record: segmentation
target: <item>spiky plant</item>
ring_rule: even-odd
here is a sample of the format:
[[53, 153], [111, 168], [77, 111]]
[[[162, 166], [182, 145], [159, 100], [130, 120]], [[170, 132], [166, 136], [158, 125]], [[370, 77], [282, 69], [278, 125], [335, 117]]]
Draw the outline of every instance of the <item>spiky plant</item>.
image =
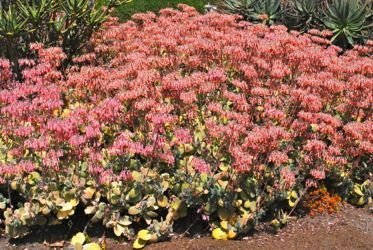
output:
[[279, 19], [281, 12], [281, 0], [224, 0], [224, 5], [227, 13], [237, 14], [241, 15], [247, 20], [255, 22], [262, 22], [268, 24], [273, 24], [275, 20]]
[[253, 17], [259, 20], [261, 20], [266, 24], [270, 25], [274, 23], [275, 21], [280, 19], [282, 13], [283, 13], [281, 5], [281, 0], [262, 0], [260, 1], [256, 1], [255, 6], [254, 4], [255, 13]]
[[238, 14], [244, 17], [245, 19], [250, 20], [255, 12], [254, 6], [257, 1], [258, 0], [224, 0], [223, 5], [226, 11], [227, 12], [233, 14]]
[[372, 14], [372, 2], [369, 0], [359, 1], [361, 0], [334, 0], [330, 3], [327, 3], [324, 13], [325, 15], [324, 23], [326, 27], [332, 30], [334, 34], [331, 41], [341, 46], [345, 49], [359, 41], [363, 41], [368, 39], [367, 32], [371, 31], [373, 24], [368, 22], [371, 20]]
[[12, 63], [14, 72], [19, 72], [18, 62], [18, 58], [30, 56], [28, 48], [31, 43], [42, 43], [48, 46], [57, 46], [61, 47], [67, 55], [69, 60], [84, 47], [89, 40], [93, 32], [99, 28], [101, 24], [105, 21], [110, 9], [130, 0], [108, 0], [104, 2], [107, 8], [103, 8], [103, 4], [98, 1], [90, 0], [22, 0], [12, 1], [0, 0], [0, 47], [7, 49], [0, 50], [0, 55], [9, 59]]
[[312, 28], [317, 28], [322, 27], [321, 17], [323, 1], [317, 0], [293, 0], [289, 2], [288, 20], [288, 24], [290, 27], [295, 28], [301, 31], [306, 31]]

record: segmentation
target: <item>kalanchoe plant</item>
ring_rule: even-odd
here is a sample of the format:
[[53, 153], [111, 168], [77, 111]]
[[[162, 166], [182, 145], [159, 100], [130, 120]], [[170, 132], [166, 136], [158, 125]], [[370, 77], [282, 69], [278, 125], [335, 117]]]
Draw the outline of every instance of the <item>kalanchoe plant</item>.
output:
[[367, 203], [372, 203], [373, 188], [373, 184], [370, 180], [366, 180], [364, 183], [360, 184], [355, 184], [352, 189], [350, 195], [350, 199], [351, 203], [356, 204], [354, 205], [362, 206], [366, 204]]
[[[319, 31], [305, 34], [289, 32], [282, 26], [253, 25], [234, 16], [217, 13], [202, 15], [188, 6], [181, 5], [182, 10], [163, 9], [158, 16], [154, 13], [136, 14], [130, 22], [122, 23], [110, 18], [91, 39], [92, 46], [82, 55], [76, 56], [63, 78], [61, 66], [67, 56], [61, 48], [32, 44], [30, 52], [37, 56], [32, 60], [20, 60], [24, 82], [20, 85], [11, 73], [9, 61], [0, 58], [0, 82], [6, 86], [0, 92], [0, 190], [4, 198], [0, 200], [4, 213], [5, 232], [12, 237], [20, 237], [39, 225], [51, 225], [72, 220], [80, 210], [89, 218], [88, 227], [97, 222], [113, 230], [116, 235], [135, 241], [135, 247], [141, 247], [151, 242], [166, 239], [174, 224], [183, 218], [197, 216], [210, 226], [212, 236], [222, 240], [242, 237], [264, 219], [274, 220], [275, 228], [284, 225], [306, 191], [319, 186], [326, 180], [336, 182], [336, 188], [349, 185], [348, 196], [355, 200], [368, 203], [371, 192], [368, 184], [353, 187], [366, 181], [371, 171], [364, 163], [369, 164], [373, 150], [373, 129], [371, 103], [373, 90], [372, 77], [372, 58], [366, 55], [373, 52], [373, 43], [358, 47], [341, 57], [337, 46], [320, 46]], [[86, 243], [81, 234], [73, 240], [80, 246]]]
[[324, 23], [326, 27], [332, 30], [334, 34], [331, 41], [336, 43], [340, 45], [344, 48], [354, 45], [358, 41], [364, 40], [368, 39], [364, 32], [368, 30], [373, 28], [373, 23], [369, 22], [373, 14], [371, 10], [372, 1], [366, 0], [334, 0], [331, 2], [326, 4], [325, 15]]

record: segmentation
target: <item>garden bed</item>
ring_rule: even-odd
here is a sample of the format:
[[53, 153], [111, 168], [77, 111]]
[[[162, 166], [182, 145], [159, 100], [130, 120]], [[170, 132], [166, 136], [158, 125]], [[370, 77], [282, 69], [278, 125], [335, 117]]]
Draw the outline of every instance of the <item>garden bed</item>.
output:
[[[356, 247], [364, 242], [364, 230], [369, 234], [370, 216], [367, 211], [346, 208], [337, 216], [308, 218], [297, 222], [291, 221], [304, 215], [338, 211], [343, 201], [362, 207], [372, 205], [373, 118], [371, 104], [373, 100], [373, 41], [345, 52], [328, 39], [332, 31], [311, 30], [307, 33], [292, 31], [281, 25], [255, 24], [241, 20], [238, 16], [215, 13], [203, 15], [187, 5], [179, 5], [179, 10], [164, 9], [157, 13], [136, 13], [129, 22], [120, 23], [117, 18], [109, 18], [98, 32], [94, 33], [83, 54], [66, 54], [64, 48], [48, 47], [40, 43], [30, 45], [31, 59], [19, 60], [17, 75], [8, 59], [0, 59], [0, 165], [0, 205], [4, 234], [16, 244], [39, 242], [29, 248], [68, 246], [86, 250], [131, 247], [138, 249], [171, 239], [170, 243], [162, 243], [154, 247], [171, 248], [192, 244], [191, 248], [214, 245], [227, 249], [225, 240], [233, 240], [229, 247], [246, 248], [248, 244], [262, 248], [260, 242], [276, 248], [285, 244], [293, 247], [311, 244]], [[223, 241], [218, 243], [207, 239], [208, 235]]]
[[[178, 229], [181, 233], [174, 233], [169, 241], [149, 245], [145, 249], [159, 250], [164, 249], [251, 249], [255, 250], [258, 249], [373, 249], [373, 214], [366, 209], [358, 209], [346, 204], [341, 211], [332, 215], [327, 214], [319, 215], [313, 217], [307, 216], [291, 222], [277, 234], [270, 232], [263, 227], [258, 229], [254, 234], [248, 236], [241, 240], [231, 241], [219, 241], [212, 239], [203, 227], [196, 225], [190, 230], [190, 234], [186, 233], [184, 237], [181, 237], [183, 228]], [[0, 248], [5, 250], [10, 249], [48, 249], [59, 246], [68, 247], [70, 239], [66, 234], [65, 238], [61, 236], [65, 229], [60, 227], [44, 235], [34, 233], [21, 240], [13, 240], [9, 242], [7, 238], [2, 237], [0, 241]], [[122, 242], [117, 239], [111, 238], [106, 238], [107, 249], [131, 249], [131, 244], [127, 242]], [[42, 242], [52, 235], [57, 238], [56, 240], [50, 239], [48, 243]]]

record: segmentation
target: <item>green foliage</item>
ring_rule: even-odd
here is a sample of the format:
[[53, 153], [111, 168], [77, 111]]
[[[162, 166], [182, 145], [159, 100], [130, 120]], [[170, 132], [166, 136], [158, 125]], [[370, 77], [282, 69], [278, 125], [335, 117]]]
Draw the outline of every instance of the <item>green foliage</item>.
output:
[[372, 5], [372, 1], [346, 0], [335, 0], [331, 3], [327, 3], [325, 13], [326, 17], [324, 21], [326, 27], [332, 30], [334, 34], [331, 40], [339, 44], [345, 48], [349, 45], [354, 45], [357, 40], [367, 39], [363, 32], [366, 30], [373, 28], [373, 24], [368, 22], [369, 18], [372, 17], [372, 8], [368, 5]]
[[100, 245], [94, 242], [89, 242], [89, 239], [84, 233], [80, 232], [78, 233], [72, 237], [70, 244], [77, 250], [96, 250], [105, 249], [104, 245], [103, 245], [102, 249]]
[[364, 183], [360, 184], [355, 184], [352, 189], [350, 193], [350, 197], [349, 198], [351, 203], [356, 205], [361, 206], [365, 205], [366, 203], [370, 203], [372, 202], [373, 188], [373, 184], [370, 180], [366, 180]]
[[312, 29], [330, 29], [333, 33], [331, 40], [334, 44], [338, 45], [345, 49], [350, 47], [358, 42], [364, 42], [371, 38], [373, 25], [373, 14], [372, 7], [373, 2], [368, 0], [335, 0], [331, 1], [313, 0], [293, 0], [289, 1], [271, 0], [224, 0], [224, 5], [225, 11], [229, 13], [242, 15], [247, 20], [253, 22], [262, 21], [268, 25], [276, 23], [280, 24], [284, 24], [291, 29], [296, 29], [302, 32], [306, 32]]
[[255, 11], [254, 6], [255, 0], [224, 0], [223, 5], [228, 13], [234, 14], [238, 14], [243, 16], [244, 18], [248, 20], [254, 15]]
[[321, 26], [322, 22], [320, 19], [322, 12], [323, 2], [319, 0], [294, 0], [290, 1], [287, 16], [287, 25], [293, 28], [298, 29], [302, 31], [306, 31], [312, 28], [316, 28]]
[[228, 12], [234, 14], [239, 14], [243, 16], [247, 20], [256, 22], [259, 21], [268, 24], [273, 24], [275, 20], [280, 19], [281, 9], [281, 0], [259, 0], [261, 1], [255, 0], [224, 0], [224, 5], [227, 11]]
[[[283, 227], [308, 187], [307, 180], [312, 184], [326, 180], [355, 204], [362, 205], [371, 202], [372, 184], [368, 180], [371, 176], [371, 157], [365, 146], [370, 142], [355, 138], [369, 138], [370, 105], [354, 101], [364, 99], [366, 92], [363, 88], [355, 89], [355, 71], [363, 79], [369, 79], [364, 66], [370, 60], [353, 55], [340, 56], [331, 54], [309, 42], [305, 35], [300, 41], [296, 36], [262, 26], [258, 31], [245, 30], [238, 26], [234, 17], [223, 15], [203, 16], [214, 37], [207, 46], [201, 38], [187, 57], [198, 57], [201, 62], [186, 64], [179, 49], [190, 43], [188, 39], [205, 35], [205, 27], [195, 30], [202, 21], [196, 12], [194, 21], [184, 26], [185, 14], [178, 14], [178, 23], [165, 18], [169, 23], [156, 29], [140, 30], [143, 24], [129, 23], [122, 25], [115, 22], [97, 36], [97, 53], [90, 64], [82, 67], [80, 72], [72, 72], [66, 81], [55, 80], [56, 69], [39, 74], [46, 74], [11, 90], [3, 91], [5, 98], [1, 98], [0, 162], [2, 171], [0, 205], [4, 218], [5, 234], [14, 238], [27, 234], [30, 228], [57, 224], [71, 219], [76, 212], [83, 211], [92, 223], [101, 223], [112, 230], [116, 236], [135, 239], [134, 248], [143, 248], [146, 244], [167, 238], [176, 220], [198, 214], [209, 223], [214, 238], [224, 240], [245, 236], [260, 221], [269, 219], [274, 230]], [[167, 78], [156, 78], [145, 84], [147, 78], [153, 79], [149, 72], [180, 75], [194, 84], [192, 92], [198, 90], [198, 100], [184, 105], [180, 102], [182, 93], [192, 87], [170, 92]], [[124, 85], [112, 86], [126, 78], [137, 89], [149, 87], [144, 93], [158, 113], [144, 111], [142, 106], [132, 103], [143, 99], [115, 100], [124, 93]], [[60, 57], [54, 48], [39, 51], [41, 65], [29, 68], [28, 72], [55, 66]], [[171, 33], [182, 43], [158, 45], [154, 43], [160, 32], [177, 26]], [[252, 46], [248, 43], [236, 52], [223, 50], [235, 44], [238, 33], [241, 39], [248, 37], [265, 46]], [[94, 131], [93, 124], [99, 124], [98, 134], [79, 145], [69, 139]], [[84, 16], [87, 11], [82, 5], [73, 5], [72, 1], [58, 6]], [[38, 11], [34, 12], [32, 7], [20, 7], [24, 15], [35, 21], [45, 18]], [[72, 246], [96, 246], [79, 233], [72, 239]], [[324, 71], [326, 77], [317, 79], [315, 86], [305, 81], [318, 76], [307, 72], [309, 68]], [[341, 144], [341, 153], [329, 154], [322, 146], [327, 144]], [[264, 21], [276, 20], [279, 6], [274, 4], [265, 6], [272, 17]], [[279, 109], [282, 118], [269, 117], [268, 103]], [[138, 46], [140, 40], [153, 51], [136, 61], [144, 47]], [[292, 119], [305, 125], [297, 133], [287, 119]], [[298, 91], [313, 98], [299, 101], [291, 98]], [[256, 93], [244, 83], [254, 81], [262, 88]], [[334, 116], [342, 105], [345, 109], [344, 122]], [[27, 136], [17, 127], [16, 123], [33, 128]], [[342, 80], [340, 69], [350, 64], [354, 59], [360, 67], [344, 69]], [[177, 60], [166, 67], [156, 62], [165, 58]], [[216, 134], [216, 130], [232, 124], [221, 131], [234, 131], [237, 135]], [[253, 60], [264, 67], [241, 69], [242, 65], [250, 66]], [[210, 81], [220, 85], [200, 94]], [[16, 20], [12, 9], [8, 9], [6, 20]], [[177, 135], [177, 129], [187, 127], [187, 135]], [[361, 144], [359, 153], [350, 157], [350, 151], [355, 152], [356, 143]], [[326, 56], [318, 61], [306, 61], [315, 55]], [[300, 54], [305, 56], [294, 61], [287, 58], [288, 53], [292, 57]], [[165, 160], [163, 152], [170, 152], [173, 161]], [[292, 106], [304, 105], [304, 110], [294, 112]], [[330, 95], [320, 100], [310, 93]], [[43, 135], [48, 139], [48, 145], [41, 147]], [[171, 114], [176, 116], [171, 120], [158, 120]], [[210, 45], [220, 44], [211, 51], [205, 52]], [[155, 114], [155, 122], [149, 122], [146, 118]], [[213, 71], [216, 65], [222, 65], [222, 71]], [[191, 30], [181, 36], [177, 30]], [[311, 108], [318, 100], [325, 104]], [[60, 17], [72, 20], [75, 14]], [[12, 192], [17, 194], [21, 202], [12, 197]], [[16, 30], [17, 23], [6, 26]], [[24, 26], [34, 29], [31, 21]], [[289, 52], [284, 44], [294, 46]], [[43, 107], [42, 103], [59, 105]], [[327, 82], [321, 89], [318, 82]], [[344, 161], [335, 161], [335, 154]], [[272, 70], [279, 64], [284, 64], [277, 70]], [[341, 86], [338, 94], [333, 88]], [[214, 111], [217, 104], [221, 111]], [[245, 150], [238, 147], [245, 143]], [[58, 164], [50, 164], [50, 158]], [[353, 164], [362, 170], [357, 172]], [[44, 4], [44, 9], [53, 8]], [[271, 38], [259, 39], [262, 35]], [[256, 162], [245, 162], [251, 158]], [[317, 112], [325, 108], [325, 113]], [[136, 68], [138, 64], [146, 67]], [[135, 232], [140, 226], [143, 230]], [[348, 131], [354, 131], [350, 137]], [[162, 22], [151, 22], [156, 25]]]
[[[215, 4], [219, 0], [213, 0], [209, 1], [205, 0], [155, 0], [151, 1], [147, 0], [132, 0], [132, 2], [123, 6], [118, 7], [115, 13], [121, 20], [128, 20], [133, 14], [141, 12], [145, 12], [149, 11], [156, 12], [163, 8], [174, 8], [180, 3], [187, 4], [187, 5], [195, 7], [198, 11], [203, 12], [204, 10], [204, 5], [208, 3]], [[107, 0], [102, 0], [103, 2]]]
[[276, 20], [280, 19], [280, 15], [282, 14], [281, 7], [281, 0], [265, 0], [261, 1], [257, 1], [257, 2], [254, 6], [256, 14], [257, 15], [253, 16], [260, 20], [263, 20], [264, 23], [269, 24], [273, 24]]
[[93, 32], [97, 30], [106, 19], [111, 8], [118, 6], [129, 1], [125, 0], [107, 0], [105, 9], [102, 4], [89, 0], [68, 0], [64, 1], [54, 0], [27, 0], [29, 1], [16, 0], [0, 6], [0, 47], [6, 49], [0, 51], [0, 56], [8, 58], [12, 62], [15, 73], [19, 75], [19, 70], [18, 59], [30, 56], [29, 47], [31, 43], [42, 43], [48, 46], [56, 46], [61, 47], [66, 54], [69, 60], [74, 55], [81, 51], [83, 47], [87, 44]]

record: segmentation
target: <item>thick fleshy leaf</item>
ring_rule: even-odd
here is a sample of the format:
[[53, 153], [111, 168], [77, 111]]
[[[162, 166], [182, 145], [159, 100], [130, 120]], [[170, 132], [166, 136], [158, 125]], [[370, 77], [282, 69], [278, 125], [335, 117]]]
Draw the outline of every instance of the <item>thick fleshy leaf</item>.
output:
[[151, 239], [152, 235], [148, 230], [140, 230], [138, 233], [139, 240], [140, 239], [144, 241], [149, 241]]
[[100, 244], [99, 246], [97, 243], [87, 243], [89, 244], [85, 244], [83, 247], [83, 250], [101, 250]]
[[220, 228], [217, 228], [212, 231], [212, 236], [214, 239], [221, 240], [226, 240], [228, 239], [228, 235], [226, 231], [225, 231]]

